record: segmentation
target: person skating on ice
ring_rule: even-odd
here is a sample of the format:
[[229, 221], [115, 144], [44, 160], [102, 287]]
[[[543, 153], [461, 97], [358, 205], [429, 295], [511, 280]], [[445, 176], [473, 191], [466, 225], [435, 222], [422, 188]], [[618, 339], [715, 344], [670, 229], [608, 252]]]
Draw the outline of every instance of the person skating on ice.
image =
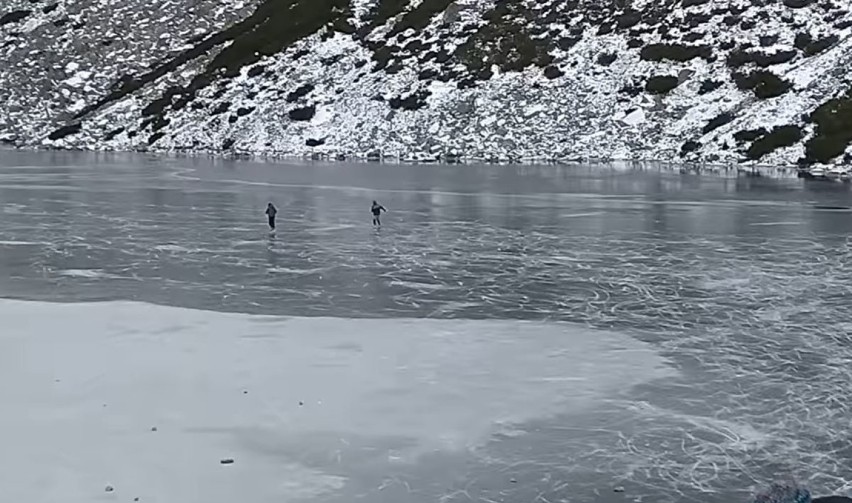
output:
[[275, 222], [277, 212], [277, 208], [270, 202], [267, 207], [265, 213], [268, 217], [268, 224], [270, 229], [274, 231], [276, 227]]
[[373, 214], [372, 222], [374, 226], [381, 226], [380, 216], [382, 211], [388, 212], [385, 208], [374, 200], [372, 203], [371, 210], [372, 216]]

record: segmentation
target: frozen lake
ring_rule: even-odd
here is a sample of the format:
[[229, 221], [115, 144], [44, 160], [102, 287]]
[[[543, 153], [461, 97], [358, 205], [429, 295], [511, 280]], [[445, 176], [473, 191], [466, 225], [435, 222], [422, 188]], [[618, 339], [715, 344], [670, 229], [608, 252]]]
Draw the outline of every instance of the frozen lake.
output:
[[[0, 152], [0, 298], [0, 378], [15, 385], [0, 387], [0, 446], [0, 501], [233, 502], [611, 502], [746, 501], [753, 487], [790, 474], [806, 481], [817, 494], [852, 490], [852, 445], [848, 436], [852, 387], [852, 275], [849, 268], [852, 215], [849, 185], [795, 180], [737, 179], [576, 167], [402, 166], [366, 164], [292, 165], [136, 156]], [[374, 198], [390, 209], [380, 230], [371, 228], [368, 208]], [[268, 234], [263, 209], [270, 200], [280, 209], [277, 235]]]

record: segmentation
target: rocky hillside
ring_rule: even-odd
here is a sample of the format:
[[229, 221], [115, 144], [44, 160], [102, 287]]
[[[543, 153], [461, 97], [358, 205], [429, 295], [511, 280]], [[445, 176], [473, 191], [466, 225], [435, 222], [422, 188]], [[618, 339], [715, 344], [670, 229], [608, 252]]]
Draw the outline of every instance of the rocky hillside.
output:
[[96, 149], [138, 149], [259, 153], [275, 155], [392, 156], [407, 159], [569, 159], [586, 157], [811, 164], [849, 161], [852, 156], [852, 13], [846, 0], [63, 0], [4, 0], [0, 15], [0, 139], [17, 145]]

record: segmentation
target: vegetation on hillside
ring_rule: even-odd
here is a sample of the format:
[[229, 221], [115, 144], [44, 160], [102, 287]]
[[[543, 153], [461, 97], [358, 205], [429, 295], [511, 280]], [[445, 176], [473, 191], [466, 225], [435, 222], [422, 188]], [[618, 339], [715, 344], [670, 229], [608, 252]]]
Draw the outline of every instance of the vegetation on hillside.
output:
[[842, 155], [852, 142], [852, 87], [844, 95], [830, 100], [818, 107], [810, 116], [810, 120], [816, 127], [813, 136], [805, 143], [806, 151], [805, 162], [811, 163], [816, 162], [827, 162]]
[[[603, 2], [596, 0], [496, 0], [491, 10], [468, 17], [454, 0], [377, 0], [361, 19], [354, 19], [350, 0], [261, 0], [251, 15], [215, 33], [191, 40], [190, 47], [168, 58], [141, 75], [122, 75], [107, 95], [82, 110], [68, 124], [49, 135], [56, 140], [79, 132], [88, 115], [175, 72], [204, 55], [211, 59], [186, 85], [171, 85], [142, 108], [143, 120], [135, 134], [145, 131], [150, 142], [156, 142], [170, 123], [169, 112], [189, 106], [233, 123], [253, 112], [253, 107], [238, 108], [229, 102], [194, 101], [197, 93], [220, 80], [232, 78], [245, 71], [250, 78], [262, 78], [272, 70], [258, 63], [265, 57], [280, 54], [310, 35], [352, 34], [353, 40], [372, 52], [372, 71], [395, 74], [412, 68], [421, 83], [405, 91], [396, 90], [384, 101], [391, 110], [417, 110], [427, 105], [428, 85], [433, 79], [451, 83], [464, 90], [492, 77], [492, 67], [510, 73], [536, 67], [557, 87], [578, 63], [573, 48], [584, 38], [618, 33], [624, 36], [626, 48], [589, 53], [597, 73], [607, 73], [610, 65], [627, 68], [637, 56], [643, 61], [659, 63], [665, 74], [649, 76], [648, 66], [623, 80], [619, 99], [624, 102], [644, 92], [664, 96], [686, 80], [678, 70], [695, 66], [698, 58], [730, 70], [705, 77], [703, 81], [684, 84], [684, 93], [709, 94], [730, 83], [760, 99], [779, 98], [794, 88], [776, 67], [817, 55], [837, 45], [841, 37], [812, 26], [797, 25], [793, 15], [782, 15], [778, 21], [792, 25], [795, 38], [753, 31], [752, 37], [715, 39], [705, 25], [727, 26], [746, 31], [758, 29], [768, 11], [742, 15], [752, 7], [768, 5], [768, 0], [754, 0], [751, 5], [714, 5], [711, 0], [663, 0], [637, 11], [630, 0]], [[815, 125], [814, 134], [806, 140], [806, 162], [824, 162], [844, 154], [852, 139], [852, 90], [821, 105], [807, 119]], [[734, 136], [746, 157], [757, 160], [776, 150], [803, 141], [804, 133], [801, 125], [789, 124], [765, 130], [742, 131]], [[308, 121], [314, 118], [317, 82], [295, 82], [292, 88], [278, 92], [291, 120]], [[851, 20], [831, 2], [820, 2], [825, 21], [836, 26]], [[694, 132], [706, 135], [736, 119], [733, 113], [721, 113]], [[788, 9], [814, 8], [808, 0], [781, 0]], [[3, 16], [0, 24], [19, 22], [31, 13], [19, 11]], [[685, 142], [682, 154], [704, 148], [696, 141]], [[309, 45], [293, 57], [294, 62], [311, 50]], [[674, 8], [682, 8], [675, 23], [671, 17]], [[364, 58], [355, 67], [369, 64], [370, 58]]]

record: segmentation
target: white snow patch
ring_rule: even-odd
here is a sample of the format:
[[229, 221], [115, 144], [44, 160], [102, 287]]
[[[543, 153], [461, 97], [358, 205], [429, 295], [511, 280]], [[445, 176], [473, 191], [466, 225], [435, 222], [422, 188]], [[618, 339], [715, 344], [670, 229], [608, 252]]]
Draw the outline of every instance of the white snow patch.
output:
[[311, 122], [311, 126], [312, 125], [320, 126], [332, 122], [334, 118], [334, 113], [332, 109], [328, 107], [322, 106], [317, 106], [314, 117]]
[[92, 77], [92, 72], [86, 71], [79, 71], [69, 78], [64, 81], [65, 84], [71, 87], [79, 87], [85, 84], [88, 79]]
[[645, 122], [645, 112], [641, 107], [627, 114], [619, 120], [624, 123], [631, 126], [635, 126], [641, 124]]
[[452, 85], [452, 84], [440, 81], [433, 81], [428, 88], [431, 93], [430, 99], [443, 97], [455, 91], [456, 91], [456, 86]]
[[85, 108], [87, 103], [84, 99], [78, 99], [80, 100], [76, 100], [73, 104], [68, 107], [68, 110], [73, 113], [77, 113]]
[[524, 117], [530, 118], [546, 110], [545, 104], [540, 103], [529, 106], [524, 109]]
[[[0, 417], [0, 501], [42, 503], [112, 500], [154, 502], [220, 502], [287, 503], [340, 488], [347, 475], [337, 459], [372, 461], [391, 454], [403, 463], [435, 450], [470, 448], [505, 426], [556, 413], [573, 412], [625, 392], [633, 385], [674, 373], [647, 345], [626, 336], [557, 323], [408, 319], [286, 318], [205, 312], [135, 303], [61, 304], [0, 300], [0, 372], [2, 413]], [[404, 444], [389, 453], [386, 442], [403, 438]], [[115, 489], [110, 495], [103, 494], [107, 483]], [[234, 459], [234, 464], [220, 465], [221, 459]]]

